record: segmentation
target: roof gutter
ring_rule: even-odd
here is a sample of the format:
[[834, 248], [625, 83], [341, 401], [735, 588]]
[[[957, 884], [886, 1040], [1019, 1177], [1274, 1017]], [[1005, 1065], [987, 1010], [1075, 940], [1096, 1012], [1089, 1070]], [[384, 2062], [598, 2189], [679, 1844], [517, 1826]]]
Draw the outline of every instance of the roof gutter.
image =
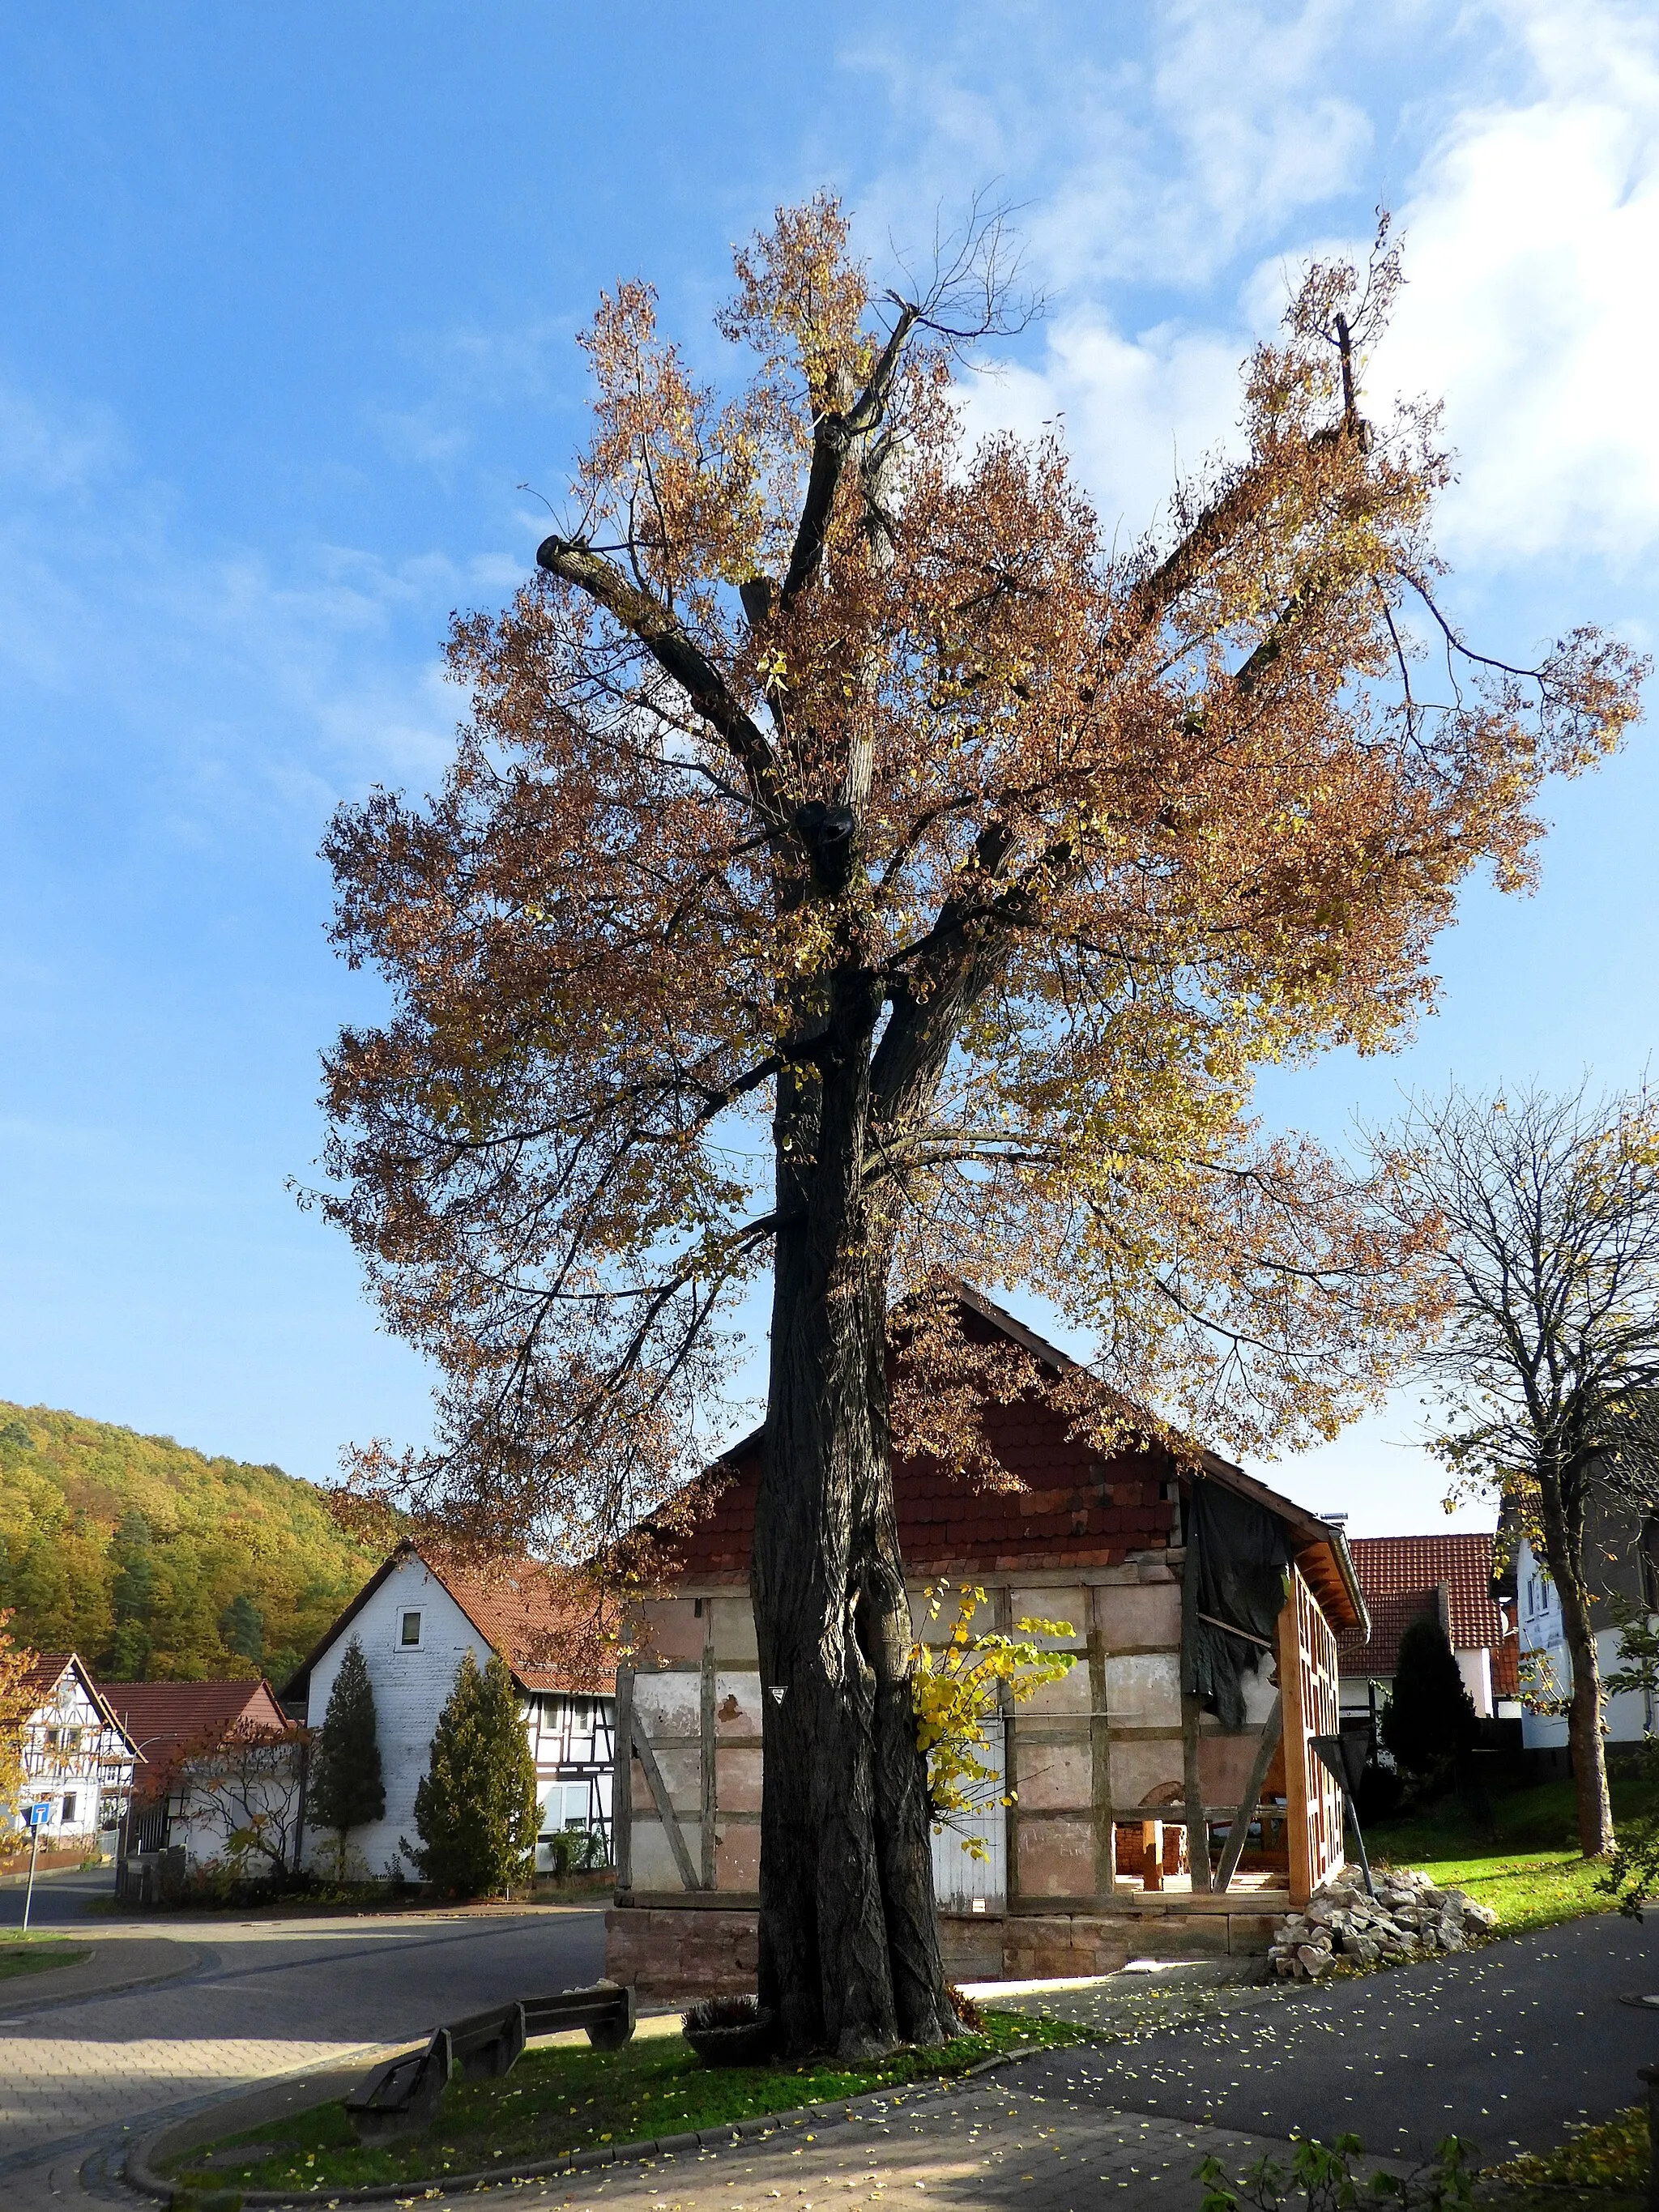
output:
[[1355, 1608], [1364, 1640], [1370, 1642], [1373, 1626], [1368, 1606], [1360, 1586], [1345, 1530], [1330, 1523], [1323, 1523], [1340, 1576]]

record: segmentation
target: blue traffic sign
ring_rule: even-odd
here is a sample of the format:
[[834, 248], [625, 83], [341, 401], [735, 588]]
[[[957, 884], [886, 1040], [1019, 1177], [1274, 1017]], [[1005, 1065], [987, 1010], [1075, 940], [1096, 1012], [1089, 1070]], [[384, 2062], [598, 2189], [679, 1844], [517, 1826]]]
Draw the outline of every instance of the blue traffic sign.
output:
[[50, 1822], [52, 1807], [49, 1802], [44, 1801], [29, 1805], [25, 1810], [25, 1826], [33, 1828], [43, 1827]]

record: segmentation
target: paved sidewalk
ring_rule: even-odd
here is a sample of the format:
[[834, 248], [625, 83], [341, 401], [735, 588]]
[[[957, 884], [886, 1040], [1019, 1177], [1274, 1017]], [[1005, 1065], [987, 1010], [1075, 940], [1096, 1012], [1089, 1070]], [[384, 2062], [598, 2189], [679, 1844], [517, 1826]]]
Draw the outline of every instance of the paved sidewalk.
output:
[[44, 2008], [0, 2029], [0, 2199], [8, 2212], [33, 2212], [76, 2192], [74, 2174], [86, 2157], [198, 2102], [263, 2081], [348, 2061], [367, 2066], [379, 2051], [404, 2046], [441, 2020], [536, 1987], [590, 1980], [601, 1968], [604, 1925], [596, 1913], [538, 1913], [517, 1917], [263, 1923], [218, 1931], [196, 1970], [153, 1987]]
[[[1264, 2154], [1285, 2157], [1286, 2145], [1243, 2133], [1151, 2117], [1103, 2114], [1033, 2081], [1030, 2061], [1023, 2061], [957, 2090], [866, 2101], [855, 2119], [803, 2130], [781, 2130], [776, 2136], [523, 2186], [495, 2201], [518, 2212], [823, 2212], [939, 2203], [1000, 2212], [1092, 2212], [1104, 2202], [1158, 2207], [1158, 2212], [1195, 2212], [1204, 2192], [1194, 2169], [1212, 2152], [1236, 2173]], [[430, 2212], [477, 2212], [480, 2199], [470, 2192], [422, 2198]]]
[[[1571, 2120], [1602, 2118], [1636, 2099], [1635, 2067], [1659, 2055], [1659, 2020], [1617, 1999], [1659, 1985], [1659, 1929], [1599, 1917], [1333, 1987], [1171, 1990], [1153, 2002], [1113, 1990], [1077, 1996], [1119, 2040], [1045, 2053], [951, 2091], [890, 2099], [871, 2118], [527, 2186], [496, 2201], [511, 2205], [697, 2212], [905, 2201], [1068, 2212], [1121, 2189], [1127, 2201], [1195, 2207], [1192, 2170], [1206, 2148], [1236, 2168], [1291, 2134], [1357, 2132], [1370, 2148], [1412, 2163], [1452, 2131], [1476, 2142], [1486, 2160], [1559, 2141]], [[328, 1930], [249, 1929], [234, 1960], [155, 1990], [60, 2009], [4, 2038], [24, 2136], [0, 2166], [0, 2203], [28, 2212], [73, 2198], [84, 2153], [205, 2094], [233, 2068], [242, 2079], [323, 2065], [499, 1994], [547, 1978], [534, 1960], [544, 1921], [410, 1929], [347, 1922]], [[572, 1923], [565, 1941], [599, 1946], [598, 1921]], [[569, 1952], [559, 1979], [574, 1982], [598, 1969]]]
[[[80, 1939], [91, 1954], [79, 1964], [0, 1981], [0, 2028], [19, 2024], [21, 2020], [55, 2008], [169, 1979], [203, 1966], [209, 1957], [206, 1946], [173, 1936], [153, 1936], [125, 1929]], [[78, 1940], [60, 1937], [53, 1931], [52, 1942]]]

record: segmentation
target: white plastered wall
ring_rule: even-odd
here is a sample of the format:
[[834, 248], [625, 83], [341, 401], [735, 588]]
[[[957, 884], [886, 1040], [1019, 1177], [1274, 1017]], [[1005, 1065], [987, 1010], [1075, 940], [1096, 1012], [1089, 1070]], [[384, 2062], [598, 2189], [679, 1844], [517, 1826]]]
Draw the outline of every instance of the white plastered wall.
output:
[[[399, 1563], [313, 1666], [310, 1679], [307, 1720], [312, 1729], [320, 1729], [345, 1650], [355, 1636], [362, 1646], [374, 1691], [386, 1808], [383, 1820], [351, 1832], [349, 1847], [374, 1876], [384, 1874], [404, 1838], [415, 1843], [415, 1795], [428, 1766], [434, 1730], [466, 1650], [482, 1669], [491, 1656], [489, 1644], [417, 1557]], [[306, 1864], [329, 1865], [335, 1838], [307, 1824], [304, 1846]], [[421, 1613], [421, 1641], [411, 1648], [402, 1644], [403, 1617], [412, 1611]], [[405, 1871], [415, 1873], [405, 1855]]]

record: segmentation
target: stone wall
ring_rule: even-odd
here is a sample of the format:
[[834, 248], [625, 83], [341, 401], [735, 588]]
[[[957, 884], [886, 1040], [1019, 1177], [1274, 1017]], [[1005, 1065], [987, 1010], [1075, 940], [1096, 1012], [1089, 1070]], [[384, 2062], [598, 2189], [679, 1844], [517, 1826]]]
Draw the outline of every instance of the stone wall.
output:
[[[1208, 1958], [1242, 1954], [1267, 1955], [1273, 1922], [1241, 1895], [1237, 1910], [1147, 1907], [1108, 1914], [1079, 1912], [941, 1915], [940, 1933], [947, 1975], [957, 1983], [1093, 1976], [1119, 1971], [1130, 1958]], [[606, 1916], [606, 1977], [634, 1986], [642, 2005], [688, 2003], [705, 1996], [742, 1994], [755, 1990], [757, 1978], [757, 1914], [751, 1907], [639, 1905], [611, 1908]]]

